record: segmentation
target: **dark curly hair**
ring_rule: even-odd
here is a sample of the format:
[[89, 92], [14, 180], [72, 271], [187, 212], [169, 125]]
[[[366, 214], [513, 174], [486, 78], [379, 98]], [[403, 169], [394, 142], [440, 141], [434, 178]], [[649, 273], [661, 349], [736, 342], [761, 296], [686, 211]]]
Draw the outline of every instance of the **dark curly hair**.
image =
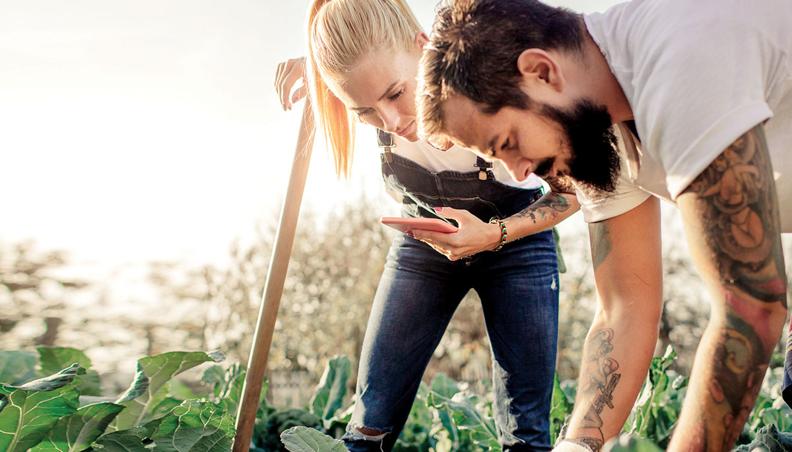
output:
[[423, 55], [421, 64], [422, 78], [418, 105], [423, 131], [428, 135], [441, 135], [445, 132], [441, 104], [453, 93], [463, 95], [480, 105], [485, 113], [493, 114], [506, 106], [524, 109], [530, 107], [530, 100], [518, 87], [520, 75], [516, 62], [524, 50], [534, 48], [582, 52], [584, 27], [581, 15], [565, 8], [552, 7], [535, 0], [452, 0], [439, 8], [428, 45]]

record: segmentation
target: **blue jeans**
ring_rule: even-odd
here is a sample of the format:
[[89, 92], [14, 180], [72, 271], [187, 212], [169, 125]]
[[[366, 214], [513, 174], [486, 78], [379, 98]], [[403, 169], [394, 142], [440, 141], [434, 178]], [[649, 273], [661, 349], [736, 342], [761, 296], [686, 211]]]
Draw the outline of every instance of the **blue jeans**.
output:
[[381, 442], [354, 440], [355, 435], [346, 435], [348, 449], [353, 451], [390, 450], [406, 421], [425, 369], [458, 305], [468, 290], [473, 289], [479, 294], [493, 354], [494, 413], [505, 450], [549, 450], [549, 413], [556, 354], [558, 314], [558, 282], [555, 264], [555, 248], [551, 233], [545, 232], [516, 242], [497, 253], [484, 253], [463, 261], [452, 262], [423, 243], [407, 237], [396, 239], [390, 249], [386, 266], [375, 297], [367, 327], [360, 360], [356, 407], [350, 424], [353, 428], [362, 426], [387, 433]]
[[[355, 409], [344, 440], [350, 451], [387, 451], [392, 449], [406, 421], [424, 372], [458, 305], [469, 290], [474, 289], [480, 297], [493, 359], [494, 416], [504, 450], [549, 451], [549, 417], [556, 357], [558, 314], [558, 275], [555, 243], [551, 231], [546, 231], [508, 244], [498, 252], [484, 252], [454, 263], [425, 244], [403, 235], [393, 241], [373, 303], [360, 356]], [[406, 205], [405, 212], [426, 211], [420, 204], [443, 205], [470, 210], [484, 219], [489, 215], [508, 216], [522, 209], [541, 196], [541, 190], [523, 190], [505, 186], [492, 179], [481, 181], [477, 172], [433, 174], [394, 154], [382, 168], [390, 189], [409, 190], [408, 196], [419, 205]]]

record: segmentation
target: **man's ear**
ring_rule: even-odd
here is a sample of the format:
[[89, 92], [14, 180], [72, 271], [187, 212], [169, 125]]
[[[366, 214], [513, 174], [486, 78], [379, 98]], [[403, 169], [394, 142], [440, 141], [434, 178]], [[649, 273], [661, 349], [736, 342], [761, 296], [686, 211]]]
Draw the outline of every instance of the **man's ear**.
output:
[[416, 45], [421, 49], [429, 42], [429, 38], [427, 34], [423, 32], [421, 32], [416, 35], [415, 40]]
[[517, 66], [522, 78], [522, 83], [528, 87], [534, 87], [549, 88], [560, 93], [564, 89], [565, 80], [558, 64], [552, 56], [542, 49], [533, 48], [524, 50], [517, 59]]

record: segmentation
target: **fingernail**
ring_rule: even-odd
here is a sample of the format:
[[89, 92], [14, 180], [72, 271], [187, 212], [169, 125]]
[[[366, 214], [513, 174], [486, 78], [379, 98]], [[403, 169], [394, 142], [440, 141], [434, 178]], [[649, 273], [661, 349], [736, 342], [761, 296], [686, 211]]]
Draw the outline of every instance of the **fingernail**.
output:
[[435, 212], [441, 212], [443, 211], [443, 207], [434, 207]]

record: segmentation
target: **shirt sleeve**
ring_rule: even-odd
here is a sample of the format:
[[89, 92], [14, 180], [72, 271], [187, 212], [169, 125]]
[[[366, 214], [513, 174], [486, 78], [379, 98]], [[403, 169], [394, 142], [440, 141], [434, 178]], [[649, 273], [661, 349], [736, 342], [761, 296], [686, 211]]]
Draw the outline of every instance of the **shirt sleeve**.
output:
[[640, 205], [651, 195], [647, 192], [634, 185], [624, 173], [623, 167], [614, 192], [601, 192], [576, 184], [576, 194], [581, 207], [584, 219], [587, 223], [600, 222], [620, 215], [627, 212]]
[[[736, 139], [773, 114], [765, 100], [766, 72], [756, 33], [751, 33], [729, 11], [718, 11], [702, 20], [701, 14], [673, 14], [676, 20], [671, 22], [655, 17], [646, 17], [646, 34], [640, 37], [634, 48], [633, 85], [636, 91], [631, 103], [644, 150], [652, 154], [664, 169], [666, 188], [674, 201], [700, 173]], [[681, 8], [696, 8], [686, 4]]]

